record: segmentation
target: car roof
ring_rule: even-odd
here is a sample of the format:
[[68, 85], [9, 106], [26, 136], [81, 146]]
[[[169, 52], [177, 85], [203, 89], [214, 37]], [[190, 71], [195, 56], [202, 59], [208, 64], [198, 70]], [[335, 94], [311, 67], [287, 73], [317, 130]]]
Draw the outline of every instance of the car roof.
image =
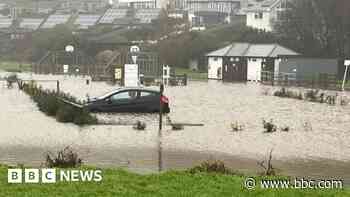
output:
[[137, 91], [148, 91], [158, 93], [161, 91], [153, 89], [148, 88], [138, 87], [121, 87], [119, 88], [118, 88], [112, 91], [107, 93], [102, 96], [98, 97], [98, 98], [102, 98], [102, 99], [110, 96], [114, 94], [119, 92], [132, 90]]

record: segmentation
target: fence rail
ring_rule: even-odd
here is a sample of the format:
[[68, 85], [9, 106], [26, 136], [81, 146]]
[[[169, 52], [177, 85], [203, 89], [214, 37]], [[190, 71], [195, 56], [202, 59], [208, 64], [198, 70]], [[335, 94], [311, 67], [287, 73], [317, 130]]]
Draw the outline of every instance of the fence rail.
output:
[[[277, 73], [265, 71], [264, 71], [262, 72], [261, 73], [261, 83], [265, 85], [280, 86], [288, 86], [301, 87], [317, 89], [337, 90], [341, 90], [341, 81], [338, 80], [336, 75], [334, 74], [326, 74], [322, 73], [313, 75], [304, 75], [293, 73]], [[350, 86], [347, 86], [346, 89], [350, 91]]]

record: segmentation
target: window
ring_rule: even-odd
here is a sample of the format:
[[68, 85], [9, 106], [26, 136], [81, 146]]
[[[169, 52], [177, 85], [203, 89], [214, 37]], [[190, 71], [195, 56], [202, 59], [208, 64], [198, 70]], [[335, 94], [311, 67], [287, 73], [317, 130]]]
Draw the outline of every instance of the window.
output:
[[123, 102], [135, 99], [137, 98], [137, 91], [128, 91], [124, 92], [118, 93], [112, 96], [111, 97], [111, 101], [114, 102]]
[[145, 97], [154, 96], [158, 95], [154, 92], [152, 92], [142, 91], [140, 95], [140, 97]]
[[218, 61], [218, 58], [216, 57], [213, 58], [214, 61]]
[[261, 12], [257, 13], [255, 13], [255, 19], [262, 19], [263, 17], [263, 13]]

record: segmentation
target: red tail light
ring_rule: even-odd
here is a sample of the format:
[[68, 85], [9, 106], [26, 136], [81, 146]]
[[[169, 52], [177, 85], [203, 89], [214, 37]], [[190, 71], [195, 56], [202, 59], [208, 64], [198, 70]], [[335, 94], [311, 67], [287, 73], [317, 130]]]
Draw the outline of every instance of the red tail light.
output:
[[161, 102], [167, 104], [169, 103], [169, 99], [165, 96], [161, 96]]

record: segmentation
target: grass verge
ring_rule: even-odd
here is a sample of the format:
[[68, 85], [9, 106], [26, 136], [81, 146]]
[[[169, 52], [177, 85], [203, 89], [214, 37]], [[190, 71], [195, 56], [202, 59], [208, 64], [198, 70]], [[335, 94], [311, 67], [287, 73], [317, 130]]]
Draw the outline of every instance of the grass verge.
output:
[[208, 80], [208, 73], [206, 72], [194, 71], [189, 69], [181, 68], [174, 68], [175, 70], [176, 75], [181, 75], [185, 74], [187, 75], [189, 79], [198, 80]]
[[99, 182], [61, 182], [53, 184], [11, 184], [7, 183], [7, 166], [0, 166], [0, 187], [1, 189], [0, 196], [9, 196], [14, 197], [18, 196], [37, 197], [43, 197], [52, 196], [59, 197], [64, 196], [75, 197], [82, 196], [86, 197], [93, 196], [101, 196], [105, 197], [114, 196], [192, 196], [218, 196], [223, 197], [227, 196], [268, 197], [282, 196], [285, 197], [299, 197], [303, 196], [312, 197], [326, 197], [337, 196], [341, 197], [349, 196], [350, 192], [348, 189], [340, 190], [318, 190], [274, 189], [267, 190], [260, 189], [252, 190], [248, 190], [243, 187], [245, 177], [241, 176], [229, 175], [213, 173], [192, 173], [188, 171], [171, 171], [160, 174], [142, 175], [136, 174], [119, 169], [104, 169], [102, 172], [103, 181]]
[[5, 61], [1, 61], [0, 64], [0, 70], [1, 70], [9, 72], [30, 72], [31, 70], [31, 64], [25, 63], [11, 62]]

